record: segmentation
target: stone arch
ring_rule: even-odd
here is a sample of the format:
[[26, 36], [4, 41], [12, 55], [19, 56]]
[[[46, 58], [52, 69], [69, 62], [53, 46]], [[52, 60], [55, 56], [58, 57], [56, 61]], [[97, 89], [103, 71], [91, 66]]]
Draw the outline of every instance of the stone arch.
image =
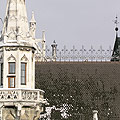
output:
[[16, 58], [11, 54], [9, 58], [8, 57], [8, 61], [16, 61]]
[[24, 55], [21, 59], [21, 61], [28, 61], [28, 59], [25, 54]]

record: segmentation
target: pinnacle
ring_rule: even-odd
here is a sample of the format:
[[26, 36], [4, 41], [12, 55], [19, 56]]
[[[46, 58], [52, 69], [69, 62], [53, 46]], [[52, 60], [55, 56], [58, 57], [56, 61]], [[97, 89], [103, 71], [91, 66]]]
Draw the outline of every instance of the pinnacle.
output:
[[32, 17], [30, 22], [36, 22], [34, 15], [34, 11], [32, 11]]
[[[3, 32], [2, 30], [3, 37], [6, 34], [10, 35], [8, 36], [8, 40], [11, 39], [13, 40], [17, 38], [13, 37], [14, 36], [16, 35], [13, 35], [14, 33], [21, 34], [22, 39], [23, 38], [26, 38], [26, 34], [28, 33], [29, 29], [28, 21], [27, 19], [27, 15], [25, 3], [25, 0], [16, 0], [16, 2], [13, 0], [9, 0], [7, 1], [7, 5], [5, 19], [3, 27]], [[17, 31], [18, 29], [19, 28], [19, 33], [17, 33], [18, 31]]]

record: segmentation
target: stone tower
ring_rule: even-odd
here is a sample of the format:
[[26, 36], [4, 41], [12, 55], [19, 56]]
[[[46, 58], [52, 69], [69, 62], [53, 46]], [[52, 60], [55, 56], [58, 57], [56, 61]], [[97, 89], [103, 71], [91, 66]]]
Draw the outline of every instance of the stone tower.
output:
[[44, 105], [46, 101], [44, 99], [44, 91], [43, 91], [39, 89], [35, 89], [35, 54], [38, 48], [39, 47], [35, 45], [39, 40], [35, 38], [36, 22], [34, 18], [34, 13], [32, 13], [32, 18], [29, 24], [28, 25], [27, 15], [26, 11], [25, 0], [7, 0], [7, 6], [2, 33], [0, 40], [0, 120], [37, 120], [40, 116], [40, 114], [43, 110], [43, 105]]

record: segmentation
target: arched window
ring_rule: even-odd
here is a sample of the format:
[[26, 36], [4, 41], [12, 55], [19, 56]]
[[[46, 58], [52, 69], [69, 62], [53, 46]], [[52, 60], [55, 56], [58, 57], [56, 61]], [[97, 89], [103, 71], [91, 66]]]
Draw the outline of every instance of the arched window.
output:
[[15, 62], [16, 64], [16, 60], [15, 57], [11, 54], [9, 58], [8, 59], [8, 74], [15, 74], [16, 69]]
[[8, 88], [15, 88], [15, 80], [16, 76], [15, 78], [16, 74], [15, 76], [16, 72], [16, 61], [15, 57], [11, 54], [9, 58], [8, 59]]
[[21, 62], [21, 85], [26, 85], [26, 73], [27, 63]]
[[27, 83], [27, 65], [28, 59], [25, 54], [24, 54], [22, 58], [21, 59], [21, 85], [26, 85]]

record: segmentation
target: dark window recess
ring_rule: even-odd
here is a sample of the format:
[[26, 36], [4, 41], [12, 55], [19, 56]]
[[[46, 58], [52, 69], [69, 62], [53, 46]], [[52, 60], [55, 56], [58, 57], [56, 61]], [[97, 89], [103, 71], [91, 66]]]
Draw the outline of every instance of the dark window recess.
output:
[[21, 85], [26, 85], [26, 63], [21, 63]]
[[15, 74], [15, 64], [16, 63], [13, 62], [9, 63], [9, 74]]

